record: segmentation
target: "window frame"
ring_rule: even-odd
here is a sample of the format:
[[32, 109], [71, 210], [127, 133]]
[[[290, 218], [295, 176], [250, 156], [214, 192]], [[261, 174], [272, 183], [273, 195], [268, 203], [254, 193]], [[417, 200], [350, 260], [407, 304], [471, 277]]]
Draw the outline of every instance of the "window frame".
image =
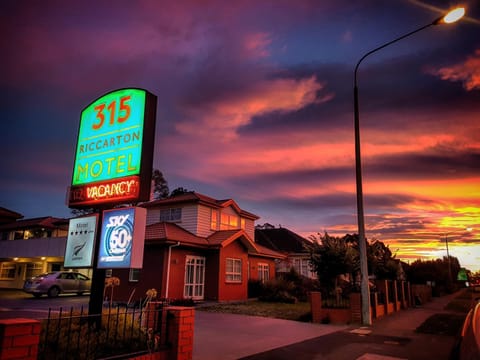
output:
[[43, 263], [41, 262], [29, 262], [31, 263], [27, 263], [26, 266], [25, 278], [28, 279], [35, 276], [39, 275], [44, 272], [43, 269]]
[[[16, 265], [15, 263], [7, 262], [4, 262], [0, 263], [0, 280], [6, 280], [10, 281], [15, 280], [16, 276]], [[4, 270], [6, 270], [8, 271], [7, 276], [3, 276], [4, 272]], [[14, 276], [9, 276], [9, 275], [13, 275]]]
[[[225, 267], [225, 282], [228, 283], [242, 283], [243, 279], [242, 272], [243, 268], [242, 259], [240, 258], [232, 258], [228, 257], [230, 258], [226, 258]], [[228, 266], [230, 262], [231, 266]]]
[[257, 266], [257, 272], [258, 280], [264, 283], [269, 280], [270, 280], [270, 267], [268, 263], [258, 263]]
[[211, 209], [210, 230], [217, 230], [218, 228], [218, 221], [219, 221], [218, 217], [219, 211], [216, 209]]
[[180, 207], [176, 207], [178, 208], [174, 208], [160, 209], [159, 220], [161, 222], [181, 222], [182, 218], [182, 208]]
[[138, 282], [140, 281], [141, 269], [137, 268], [130, 268], [129, 271], [129, 282]]
[[225, 213], [222, 212], [220, 215], [220, 230], [233, 230], [240, 229], [240, 219], [238, 215]]

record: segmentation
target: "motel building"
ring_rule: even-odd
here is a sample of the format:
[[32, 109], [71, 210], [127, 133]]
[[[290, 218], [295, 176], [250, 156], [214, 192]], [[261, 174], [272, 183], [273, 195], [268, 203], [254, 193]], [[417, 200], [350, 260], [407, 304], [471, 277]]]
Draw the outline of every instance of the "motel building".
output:
[[[241, 209], [233, 199], [219, 200], [194, 192], [189, 192], [173, 197], [144, 203], [140, 206], [147, 210], [142, 268], [118, 269], [106, 269], [107, 276], [118, 277], [120, 285], [105, 290], [106, 297], [112, 296], [115, 301], [133, 302], [146, 297], [147, 290], [154, 288], [157, 292], [157, 298], [231, 301], [248, 299], [248, 283], [250, 279], [264, 281], [274, 278], [276, 265], [286, 259], [286, 255], [255, 242], [255, 222], [260, 217]], [[0, 243], [0, 287], [21, 289], [25, 279], [41, 272], [59, 270], [63, 268], [69, 221], [64, 219], [46, 218], [23, 220], [21, 215], [0, 207], [0, 233], [2, 237]], [[89, 276], [92, 269], [76, 269]]]
[[[51, 217], [43, 217], [24, 220], [22, 215], [4, 208], [0, 208], [0, 288], [22, 289], [25, 279], [46, 272], [62, 270], [68, 229], [69, 220]], [[82, 274], [90, 275], [90, 269], [81, 269]]]

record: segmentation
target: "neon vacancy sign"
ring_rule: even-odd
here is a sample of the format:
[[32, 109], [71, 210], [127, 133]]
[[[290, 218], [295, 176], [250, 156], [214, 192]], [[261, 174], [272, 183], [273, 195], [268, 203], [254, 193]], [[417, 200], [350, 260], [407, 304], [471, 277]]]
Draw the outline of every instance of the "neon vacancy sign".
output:
[[119, 203], [127, 201], [144, 201], [149, 199], [155, 125], [156, 97], [146, 90], [134, 88], [127, 88], [113, 91], [104, 95], [93, 102], [82, 111], [81, 115], [72, 180], [72, 185], [70, 189], [68, 205], [72, 207], [83, 207], [106, 203]]

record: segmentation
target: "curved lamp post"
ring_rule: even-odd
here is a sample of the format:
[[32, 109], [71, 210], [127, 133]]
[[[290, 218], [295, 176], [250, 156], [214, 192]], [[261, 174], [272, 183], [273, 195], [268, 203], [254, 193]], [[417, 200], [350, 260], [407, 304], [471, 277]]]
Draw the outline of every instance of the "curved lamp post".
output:
[[368, 276], [367, 256], [366, 251], [365, 231], [363, 199], [362, 173], [361, 164], [360, 135], [358, 95], [357, 77], [357, 73], [359, 66], [364, 59], [370, 55], [394, 43], [434, 25], [453, 23], [457, 21], [465, 15], [465, 8], [457, 8], [428, 24], [384, 44], [368, 52], [360, 58], [355, 67], [354, 76], [354, 116], [355, 138], [355, 150], [356, 182], [357, 212], [360, 261], [361, 283], [361, 296], [362, 324], [371, 326], [370, 300]]
[[[448, 272], [448, 278], [451, 284], [452, 280], [453, 282], [452, 276], [451, 265], [451, 261], [449, 252], [448, 241], [448, 236], [451, 235], [458, 233], [459, 232], [447, 232], [449, 233], [444, 233], [444, 237], [445, 239], [447, 256]], [[466, 227], [463, 233], [472, 231], [472, 228], [468, 227]]]

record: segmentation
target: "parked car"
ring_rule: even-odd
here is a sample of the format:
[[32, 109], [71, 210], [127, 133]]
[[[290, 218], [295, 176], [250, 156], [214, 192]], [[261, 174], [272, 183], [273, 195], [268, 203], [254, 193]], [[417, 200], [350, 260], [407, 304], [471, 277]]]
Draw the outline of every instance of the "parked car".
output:
[[36, 297], [39, 297], [46, 293], [50, 297], [55, 297], [62, 293], [77, 293], [79, 296], [85, 292], [89, 292], [91, 287], [91, 279], [80, 273], [64, 271], [58, 271], [56, 272], [46, 273], [35, 276], [25, 281], [23, 288], [24, 291], [31, 294]]

